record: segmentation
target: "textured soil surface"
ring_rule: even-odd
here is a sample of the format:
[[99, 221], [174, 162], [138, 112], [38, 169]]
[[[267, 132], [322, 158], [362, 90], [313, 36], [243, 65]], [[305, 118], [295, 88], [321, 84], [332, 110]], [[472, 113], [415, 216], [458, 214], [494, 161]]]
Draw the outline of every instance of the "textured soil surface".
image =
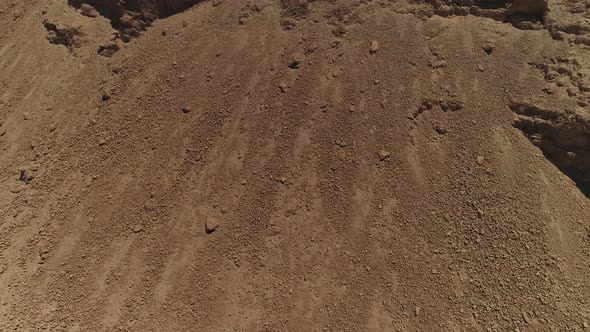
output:
[[299, 0], [126, 1], [0, 0], [0, 331], [590, 331], [590, 1], [540, 1]]

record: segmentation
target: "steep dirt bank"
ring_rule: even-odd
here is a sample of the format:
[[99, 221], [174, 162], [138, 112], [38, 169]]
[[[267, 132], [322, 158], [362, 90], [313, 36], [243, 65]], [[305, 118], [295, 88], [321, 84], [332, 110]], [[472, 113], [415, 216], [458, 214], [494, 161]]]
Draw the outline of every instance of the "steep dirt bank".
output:
[[[297, 8], [272, 0], [205, 2], [180, 13], [152, 21], [151, 26], [126, 44], [114, 38], [119, 32], [105, 16], [85, 16], [64, 1], [0, 1], [0, 119], [0, 330], [48, 331], [585, 331], [590, 323], [590, 225], [590, 200], [555, 164], [546, 142], [557, 142], [578, 158], [585, 144], [568, 143], [569, 124], [588, 113], [588, 47], [574, 41], [584, 29], [569, 29], [559, 41], [544, 22], [529, 21], [537, 30], [518, 29], [509, 22], [473, 15], [420, 15], [430, 4], [399, 1], [315, 1]], [[76, 48], [50, 42], [45, 21], [79, 30]], [[121, 48], [110, 57], [99, 56], [96, 50], [111, 43]], [[563, 9], [568, 18], [581, 18], [586, 14]], [[530, 133], [523, 120], [545, 129]], [[550, 16], [562, 9], [550, 3]]]

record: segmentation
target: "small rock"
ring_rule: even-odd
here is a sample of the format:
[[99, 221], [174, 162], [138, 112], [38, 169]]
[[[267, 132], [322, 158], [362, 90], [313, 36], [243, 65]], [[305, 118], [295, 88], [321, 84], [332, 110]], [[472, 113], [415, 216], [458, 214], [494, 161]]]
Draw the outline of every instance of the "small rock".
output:
[[241, 179], [240, 182], [241, 185], [246, 185], [247, 184], [247, 180], [245, 179]]
[[492, 53], [495, 48], [495, 42], [492, 40], [487, 40], [484, 44], [482, 48], [483, 48], [484, 52], [489, 55]]
[[139, 224], [138, 224], [133, 227], [133, 233], [139, 233], [144, 231], [144, 229], [143, 225]]
[[384, 161], [390, 158], [390, 153], [384, 150], [380, 150], [378, 153], [378, 156], [381, 161]]
[[287, 91], [288, 87], [287, 83], [281, 82], [277, 85], [278, 87], [281, 92], [281, 93], [285, 93]]
[[109, 92], [104, 92], [102, 96], [102, 101], [107, 101], [111, 99], [111, 96]]
[[104, 139], [100, 139], [98, 143], [99, 146], [104, 146], [106, 144], [106, 140]]
[[336, 139], [335, 144], [342, 148], [346, 147], [347, 145], [347, 143], [343, 141], [339, 140], [337, 140]]
[[286, 177], [281, 177], [278, 179], [281, 184], [285, 184], [287, 181]]
[[527, 325], [531, 325], [532, 323], [532, 321], [526, 312], [522, 312], [524, 313], [522, 315], [523, 319]]
[[185, 114], [186, 114], [190, 112], [191, 112], [191, 108], [186, 106], [185, 106], [181, 108], [181, 111]]
[[154, 200], [147, 200], [144, 204], [144, 208], [146, 212], [150, 212], [154, 211], [156, 207], [153, 201]]
[[479, 218], [483, 218], [484, 214], [483, 209], [482, 211], [479, 207], [477, 210], [477, 214]]
[[216, 231], [219, 227], [219, 223], [217, 219], [212, 217], [208, 217], [206, 222], [205, 225], [205, 230], [206, 234], [210, 234]]
[[419, 316], [421, 308], [420, 306], [416, 306], [414, 311], [414, 315], [417, 316]]
[[30, 118], [30, 116], [28, 112], [24, 112], [23, 115], [23, 119], [25, 120], [29, 120]]
[[96, 18], [99, 14], [99, 12], [92, 6], [86, 3], [83, 3], [80, 8], [80, 13], [85, 16], [92, 18]]
[[583, 328], [586, 329], [590, 326], [589, 325], [588, 323], [584, 321], [582, 324]]
[[447, 130], [443, 127], [439, 125], [436, 125], [433, 127], [435, 131], [439, 134], [443, 135], [447, 133]]
[[375, 40], [374, 39], [371, 43], [370, 49], [369, 50], [371, 54], [375, 54], [379, 49], [379, 45], [377, 41]]
[[46, 240], [40, 240], [38, 244], [38, 252], [41, 264], [45, 262], [50, 251], [50, 243]]
[[478, 67], [477, 67], [479, 71], [482, 71], [483, 73], [484, 69], [482, 65], [478, 65]]
[[34, 178], [33, 170], [29, 167], [25, 166], [19, 168], [19, 180], [24, 182], [27, 184], [31, 182]]
[[476, 161], [478, 165], [483, 165], [485, 159], [484, 156], [479, 155], [476, 157]]

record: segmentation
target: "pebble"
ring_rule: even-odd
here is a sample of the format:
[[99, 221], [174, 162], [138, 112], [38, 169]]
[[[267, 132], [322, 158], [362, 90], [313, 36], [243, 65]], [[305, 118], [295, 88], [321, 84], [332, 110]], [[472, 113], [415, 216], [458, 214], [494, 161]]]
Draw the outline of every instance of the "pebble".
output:
[[288, 85], [286, 83], [282, 82], [281, 82], [277, 85], [278, 87], [281, 92], [281, 93], [285, 93], [287, 91]]
[[190, 112], [191, 112], [191, 108], [186, 106], [185, 106], [181, 108], [181, 111], [185, 114], [186, 114]]
[[476, 157], [476, 161], [478, 165], [483, 165], [485, 159], [484, 156], [479, 155]]
[[98, 143], [99, 146], [102, 146], [106, 144], [106, 140], [102, 139], [100, 139]]
[[369, 50], [371, 54], [375, 54], [379, 49], [379, 45], [377, 41], [375, 40], [374, 39], [371, 43], [370, 49]]
[[443, 127], [439, 125], [436, 125], [433, 127], [434, 129], [437, 133], [442, 135], [447, 133], [447, 130]]
[[24, 166], [19, 168], [19, 180], [20, 180], [28, 184], [29, 183], [34, 179], [34, 176], [33, 171], [30, 167]]
[[144, 231], [143, 225], [139, 224], [133, 227], [133, 232], [135, 233], [139, 233]]
[[386, 160], [390, 157], [390, 153], [384, 150], [380, 150], [378, 153], [378, 156], [381, 161], [385, 161]]
[[207, 234], [210, 234], [216, 231], [219, 227], [219, 223], [217, 219], [213, 217], [209, 217], [206, 222], [205, 225], [205, 230]]
[[479, 218], [483, 218], [484, 214], [483, 209], [482, 211], [479, 207], [477, 210], [477, 214]]
[[492, 53], [495, 48], [495, 42], [492, 40], [487, 40], [483, 46], [484, 47], [482, 47], [485, 53], [489, 55], [490, 54]]

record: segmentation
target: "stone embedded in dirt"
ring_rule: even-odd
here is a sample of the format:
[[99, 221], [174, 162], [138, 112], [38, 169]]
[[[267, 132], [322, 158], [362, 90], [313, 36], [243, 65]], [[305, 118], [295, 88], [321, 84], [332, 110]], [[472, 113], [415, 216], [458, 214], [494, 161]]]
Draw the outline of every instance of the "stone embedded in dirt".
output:
[[50, 243], [46, 240], [40, 240], [38, 243], [38, 253], [40, 258], [40, 262], [43, 263], [46, 259], [50, 251]]
[[146, 212], [150, 212], [154, 211], [155, 207], [155, 205], [153, 201], [151, 200], [147, 200], [144, 204], [144, 208]]
[[213, 217], [209, 217], [205, 223], [205, 230], [206, 234], [210, 234], [214, 232], [218, 229], [220, 225], [218, 220], [217, 219]]
[[86, 3], [83, 3], [80, 7], [80, 13], [85, 16], [92, 18], [96, 18], [99, 14], [99, 12], [92, 6]]
[[111, 99], [111, 96], [109, 92], [107, 91], [105, 91], [102, 96], [102, 101], [107, 101]]
[[434, 129], [437, 133], [442, 135], [447, 133], [447, 130], [443, 127], [439, 125], [436, 125], [433, 127]]
[[241, 179], [240, 182], [241, 185], [246, 185], [247, 184], [247, 180], [245, 179]]
[[477, 214], [479, 218], [483, 218], [484, 214], [483, 210], [482, 210], [479, 208], [477, 208]]
[[476, 161], [478, 165], [483, 165], [485, 159], [484, 156], [479, 155], [476, 157]]
[[102, 146], [106, 144], [106, 140], [104, 139], [100, 139], [98, 143], [99, 146]]
[[277, 85], [281, 93], [285, 93], [287, 91], [288, 87], [287, 83], [281, 82]]
[[181, 109], [182, 113], [186, 114], [191, 112], [191, 108], [187, 106], [183, 106]]
[[289, 63], [288, 66], [289, 68], [294, 69], [299, 69], [301, 65], [301, 61], [300, 61], [296, 59], [292, 59]]
[[346, 147], [348, 144], [345, 142], [340, 140], [336, 140], [335, 143], [337, 145], [342, 148]]
[[373, 54], [377, 53], [379, 49], [379, 45], [377, 41], [375, 40], [374, 39], [371, 43], [370, 48], [369, 50], [371, 54]]
[[388, 152], [384, 150], [380, 150], [378, 153], [378, 156], [381, 161], [385, 161], [390, 158], [391, 154]]
[[115, 53], [119, 51], [120, 49], [119, 45], [115, 43], [110, 43], [108, 44], [103, 44], [99, 45], [99, 47], [97, 51], [98, 54], [107, 57], [112, 57]]
[[492, 40], [487, 40], [482, 47], [485, 53], [489, 55], [494, 51], [495, 47], [495, 42]]
[[22, 181], [27, 184], [31, 182], [34, 178], [33, 168], [27, 166], [23, 166], [19, 168], [19, 180]]
[[133, 227], [133, 233], [139, 233], [144, 231], [144, 229], [143, 225], [139, 224], [138, 224]]

